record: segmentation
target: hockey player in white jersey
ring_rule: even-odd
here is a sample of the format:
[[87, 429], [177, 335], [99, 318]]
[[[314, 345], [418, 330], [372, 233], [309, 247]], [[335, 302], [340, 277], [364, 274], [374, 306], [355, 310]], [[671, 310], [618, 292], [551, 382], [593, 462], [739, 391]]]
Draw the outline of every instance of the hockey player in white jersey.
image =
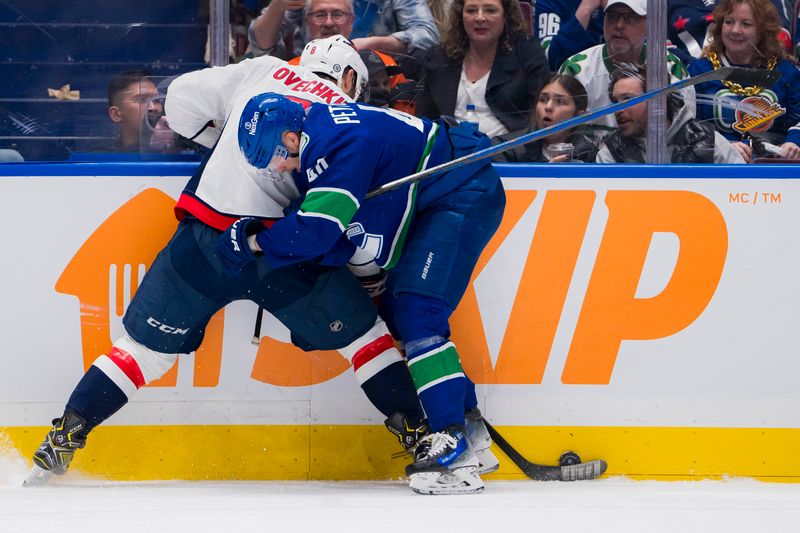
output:
[[[179, 133], [213, 149], [181, 194], [175, 210], [180, 223], [173, 237], [148, 270], [123, 317], [124, 335], [88, 369], [69, 397], [63, 415], [57, 419], [33, 457], [34, 468], [26, 483], [37, 484], [56, 474], [65, 474], [76, 450], [85, 447], [88, 433], [124, 406], [139, 389], [163, 375], [181, 354], [193, 352], [201, 344], [207, 323], [216, 311], [233, 300], [250, 299], [265, 308], [290, 329], [294, 343], [303, 349], [336, 349], [352, 362], [357, 380], [371, 401], [389, 421], [402, 412], [402, 426], [393, 430], [408, 448], [427, 431], [414, 385], [388, 330], [365, 291], [346, 268], [310, 263], [269, 271], [253, 268], [234, 280], [226, 276], [215, 246], [222, 231], [241, 217], [253, 217], [266, 227], [284, 215], [284, 210], [298, 193], [292, 182], [250, 166], [241, 153], [237, 138], [239, 116], [252, 95], [271, 90], [293, 99], [331, 104], [351, 102], [367, 85], [367, 70], [357, 52], [343, 36], [308, 44], [315, 47], [313, 66], [292, 66], [268, 55], [238, 64], [201, 70], [178, 77], [168, 89], [165, 109], [170, 126]], [[169, 331], [182, 331], [179, 336], [151, 326], [153, 322], [172, 326]], [[315, 75], [315, 70], [331, 76], [330, 81]], [[221, 127], [229, 117], [234, 117], [228, 126]]]
[[[290, 180], [274, 180], [255, 170], [240, 156], [235, 128], [220, 128], [229, 116], [238, 118], [248, 100], [254, 95], [266, 91], [275, 92], [306, 101], [333, 104], [355, 101], [368, 86], [368, 75], [366, 67], [349, 41], [341, 36], [309, 42], [303, 56], [313, 51], [314, 61], [307, 60], [305, 65], [293, 66], [272, 56], [263, 56], [223, 67], [215, 67], [186, 74], [176, 79], [168, 89], [165, 110], [170, 128], [182, 135], [210, 148], [215, 147], [200, 172], [196, 174], [180, 198], [176, 209], [193, 215], [216, 229], [225, 230], [235, 219], [229, 215], [245, 213], [269, 219], [282, 218], [284, 209], [297, 194]], [[324, 80], [319, 72], [330, 78]]]

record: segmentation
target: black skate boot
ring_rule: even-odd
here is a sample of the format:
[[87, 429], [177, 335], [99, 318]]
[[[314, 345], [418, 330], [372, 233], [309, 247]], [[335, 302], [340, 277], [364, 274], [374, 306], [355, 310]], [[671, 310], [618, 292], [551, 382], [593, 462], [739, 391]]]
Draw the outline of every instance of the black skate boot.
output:
[[469, 441], [479, 461], [478, 474], [484, 474], [494, 472], [499, 468], [499, 461], [491, 450], [492, 441], [487, 429], [483, 422], [483, 418], [479, 409], [476, 407], [465, 412], [466, 422], [466, 429]]
[[84, 447], [86, 442], [85, 420], [72, 411], [66, 411], [61, 418], [53, 420], [53, 427], [48, 433], [40, 446], [33, 455], [34, 468], [24, 485], [33, 485], [45, 482], [52, 475], [63, 475], [67, 470], [76, 450]]
[[416, 424], [410, 423], [406, 415], [400, 411], [396, 411], [385, 420], [385, 425], [390, 432], [397, 436], [405, 451], [396, 455], [401, 456], [411, 454], [415, 460], [422, 451], [419, 445], [424, 436], [428, 434], [430, 430], [427, 424], [424, 420]]
[[446, 427], [440, 432], [429, 434], [422, 439], [417, 448], [424, 449], [423, 453], [415, 454], [415, 462], [405, 468], [410, 480], [410, 488], [415, 492], [421, 494], [465, 494], [481, 492], [485, 487], [478, 474], [479, 461], [470, 444], [465, 426], [457, 424]]

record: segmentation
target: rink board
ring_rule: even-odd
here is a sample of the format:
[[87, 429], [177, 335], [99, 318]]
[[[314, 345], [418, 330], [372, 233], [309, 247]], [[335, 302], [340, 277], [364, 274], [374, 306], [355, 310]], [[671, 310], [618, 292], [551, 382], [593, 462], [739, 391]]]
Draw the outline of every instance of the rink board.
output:
[[[503, 224], [481, 258], [473, 282], [453, 318], [453, 333], [466, 371], [477, 384], [482, 411], [530, 460], [553, 463], [564, 449], [576, 450], [584, 459], [606, 458], [610, 474], [663, 479], [733, 476], [800, 481], [800, 401], [798, 344], [800, 169], [793, 165], [749, 167], [545, 166], [499, 166], [509, 198]], [[164, 378], [140, 391], [132, 402], [91, 435], [88, 447], [75, 457], [74, 471], [117, 479], [369, 479], [401, 476], [404, 461], [389, 458], [398, 448], [359, 389], [347, 362], [334, 352], [303, 353], [288, 344], [288, 331], [267, 316], [260, 346], [251, 344], [256, 305], [237, 301], [215, 316], [198, 353], [185, 355]], [[84, 371], [121, 333], [121, 317], [138, 281], [176, 226], [171, 207], [193, 168], [191, 164], [1, 165], [0, 216], [7, 231], [1, 268], [0, 339], [0, 450], [30, 455]], [[520, 478], [520, 473], [498, 450], [502, 463], [496, 478]]]

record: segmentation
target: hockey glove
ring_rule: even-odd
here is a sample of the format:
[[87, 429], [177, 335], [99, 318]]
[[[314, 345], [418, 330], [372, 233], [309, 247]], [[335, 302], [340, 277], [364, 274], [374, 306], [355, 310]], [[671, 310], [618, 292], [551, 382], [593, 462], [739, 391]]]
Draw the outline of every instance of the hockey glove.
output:
[[448, 134], [453, 147], [454, 157], [459, 157], [476, 152], [491, 145], [489, 138], [478, 130], [475, 124], [471, 123], [463, 123], [448, 129]]
[[387, 271], [382, 269], [376, 274], [358, 278], [358, 279], [363, 287], [372, 299], [384, 293], [386, 288]]
[[222, 262], [225, 274], [231, 277], [238, 277], [245, 266], [256, 257], [248, 241], [248, 237], [259, 232], [264, 227], [259, 220], [251, 217], [246, 217], [236, 221], [220, 235], [216, 248]]

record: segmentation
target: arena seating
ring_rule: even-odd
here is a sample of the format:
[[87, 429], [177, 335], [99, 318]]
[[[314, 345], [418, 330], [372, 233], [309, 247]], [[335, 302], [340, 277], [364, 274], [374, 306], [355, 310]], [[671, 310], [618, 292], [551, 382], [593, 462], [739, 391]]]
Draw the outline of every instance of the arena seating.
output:
[[[114, 129], [107, 117], [106, 89], [112, 76], [128, 70], [148, 69], [156, 76], [172, 76], [204, 67], [203, 57], [208, 26], [195, 0], [150, 1], [90, 0], [67, 2], [52, 0], [4, 0], [0, 5], [0, 148], [15, 148], [28, 160], [64, 160], [70, 153], [114, 137]], [[48, 88], [58, 89], [66, 84], [80, 92], [80, 100], [58, 100], [48, 96]]]

